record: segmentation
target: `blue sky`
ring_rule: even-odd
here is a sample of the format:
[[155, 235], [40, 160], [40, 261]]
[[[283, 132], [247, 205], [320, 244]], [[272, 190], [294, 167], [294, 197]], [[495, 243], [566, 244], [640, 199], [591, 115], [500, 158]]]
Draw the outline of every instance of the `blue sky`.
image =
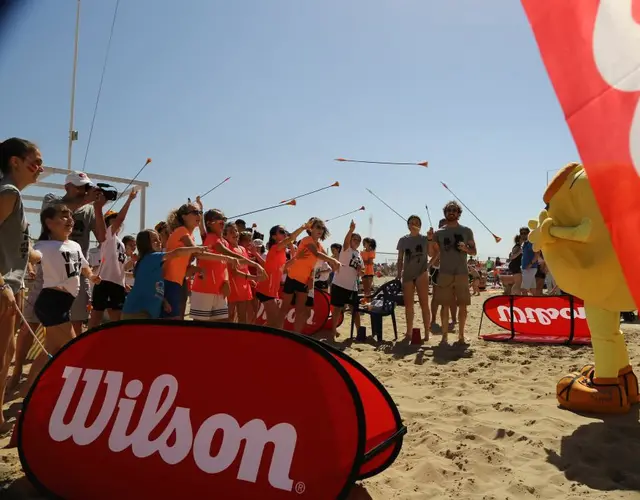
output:
[[[364, 190], [370, 188], [402, 214], [418, 213], [428, 227], [424, 206], [428, 203], [435, 224], [451, 195], [439, 184], [443, 180], [504, 241], [499, 245], [467, 211], [461, 222], [474, 230], [480, 256], [507, 256], [516, 229], [538, 213], [548, 172], [578, 157], [521, 5], [515, 0], [348, 0], [182, 0], [121, 0], [108, 66], [87, 163], [87, 171], [131, 178], [149, 156], [154, 160], [140, 177], [152, 183], [147, 199], [147, 226], [152, 226], [172, 209], [231, 175], [232, 180], [204, 199], [206, 208], [222, 208], [229, 216], [278, 203], [282, 199], [339, 181], [341, 186], [300, 200], [297, 207], [286, 207], [245, 218], [264, 231], [276, 223], [293, 229], [311, 216], [329, 218], [365, 205], [367, 210], [356, 215], [360, 233], [368, 236], [370, 215], [379, 251], [395, 251], [398, 238], [407, 232], [405, 223]], [[37, 0], [16, 17], [0, 48], [0, 137], [22, 136], [38, 142], [47, 165], [66, 167], [71, 74], [76, 0]], [[76, 128], [81, 136], [74, 146], [73, 168], [81, 170], [116, 0], [83, 0], [76, 102]], [[398, 161], [429, 161], [429, 168], [372, 166], [332, 162], [337, 157]], [[330, 223], [331, 242], [343, 239], [349, 217]], [[138, 230], [138, 209], [134, 207], [126, 230]], [[28, 194], [43, 193], [37, 188], [29, 188]]]

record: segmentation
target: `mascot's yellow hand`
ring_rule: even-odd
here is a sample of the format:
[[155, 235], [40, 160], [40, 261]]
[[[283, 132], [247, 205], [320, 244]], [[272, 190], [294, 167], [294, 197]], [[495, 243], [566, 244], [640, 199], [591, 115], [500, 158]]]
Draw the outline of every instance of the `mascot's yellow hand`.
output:
[[534, 252], [540, 251], [544, 245], [553, 243], [556, 239], [551, 233], [551, 229], [553, 226], [553, 220], [548, 216], [548, 212], [545, 210], [541, 210], [538, 220], [531, 220], [528, 222], [528, 226], [533, 232], [529, 235], [529, 239], [533, 245]]
[[564, 227], [554, 226], [551, 230], [552, 236], [570, 241], [582, 243], [586, 243], [590, 241], [593, 235], [593, 224], [591, 219], [587, 217], [584, 217], [579, 225], [574, 227]]

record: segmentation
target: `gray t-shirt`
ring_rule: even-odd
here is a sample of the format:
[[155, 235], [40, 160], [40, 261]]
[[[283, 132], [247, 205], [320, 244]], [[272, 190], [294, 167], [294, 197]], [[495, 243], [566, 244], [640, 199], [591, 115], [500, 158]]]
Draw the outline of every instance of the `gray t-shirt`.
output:
[[459, 242], [463, 242], [467, 244], [474, 239], [473, 233], [471, 229], [461, 225], [454, 227], [444, 227], [435, 231], [434, 238], [440, 249], [440, 274], [445, 275], [468, 275], [468, 270], [467, 261], [468, 255], [457, 248]]
[[19, 195], [13, 210], [9, 215], [0, 225], [0, 270], [7, 285], [8, 284], [16, 295], [22, 286], [27, 265], [29, 252], [29, 228], [20, 192], [17, 187], [12, 184], [12, 180], [8, 177], [0, 180], [0, 195], [4, 195], [12, 192]]
[[412, 236], [410, 235], [405, 235], [398, 240], [397, 250], [403, 254], [403, 269], [402, 278], [403, 282], [407, 282], [415, 280], [422, 274], [428, 270], [428, 241], [427, 236], [423, 235]]
[[[82, 250], [84, 256], [88, 255], [89, 251], [91, 232], [95, 230], [95, 212], [93, 204], [86, 204], [79, 208], [73, 212], [74, 226], [70, 239], [78, 243]], [[42, 206], [42, 210], [53, 205], [64, 203], [63, 198], [50, 193], [44, 196]]]

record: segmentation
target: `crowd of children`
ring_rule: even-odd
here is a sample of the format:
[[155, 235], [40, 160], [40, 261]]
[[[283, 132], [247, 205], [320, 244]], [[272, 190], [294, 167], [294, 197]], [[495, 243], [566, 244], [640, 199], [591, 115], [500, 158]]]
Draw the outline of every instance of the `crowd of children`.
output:
[[[330, 234], [323, 220], [314, 216], [291, 233], [281, 225], [272, 226], [266, 245], [241, 223], [228, 221], [222, 210], [213, 208], [205, 211], [200, 199], [182, 205], [152, 229], [141, 230], [136, 236], [121, 237], [129, 208], [138, 195], [132, 189], [119, 212], [104, 211], [106, 200], [103, 192], [82, 172], [71, 172], [65, 180], [65, 196], [46, 195], [40, 216], [42, 231], [37, 241], [31, 245], [21, 192], [36, 181], [42, 170], [42, 157], [36, 145], [26, 140], [14, 138], [0, 143], [0, 361], [0, 408], [5, 391], [9, 366], [15, 355], [16, 365], [11, 383], [25, 394], [46, 362], [49, 354], [53, 355], [75, 336], [101, 324], [107, 314], [109, 320], [155, 318], [178, 320], [187, 316], [196, 321], [225, 321], [253, 323], [260, 303], [264, 306], [268, 325], [281, 328], [291, 305], [295, 307], [294, 331], [302, 332], [313, 305], [315, 288], [330, 289], [333, 315], [336, 320], [345, 308], [356, 303], [361, 280], [366, 295], [371, 294], [376, 241], [358, 236], [353, 220], [342, 245], [333, 245], [329, 254], [322, 244]], [[40, 324], [46, 329], [43, 351], [33, 364], [27, 381], [21, 379], [21, 368]], [[91, 232], [99, 242], [99, 251], [88, 252]], [[27, 292], [25, 285], [30, 272], [32, 284]], [[334, 319], [332, 335], [337, 336], [337, 323]], [[15, 330], [20, 324], [21, 328], [16, 343]]]

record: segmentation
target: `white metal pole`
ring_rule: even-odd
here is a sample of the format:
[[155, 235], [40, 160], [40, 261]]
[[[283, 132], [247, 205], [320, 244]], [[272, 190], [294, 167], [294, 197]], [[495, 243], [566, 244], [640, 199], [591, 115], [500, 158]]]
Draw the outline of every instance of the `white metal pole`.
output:
[[77, 0], [76, 25], [75, 31], [74, 54], [72, 78], [70, 113], [69, 141], [68, 146], [68, 170], [71, 171], [72, 159], [72, 153], [73, 143], [77, 137], [74, 128], [75, 95], [78, 54], [79, 37], [80, 17], [81, 0]]
[[146, 224], [146, 187], [142, 186], [140, 194], [140, 231], [144, 231]]

